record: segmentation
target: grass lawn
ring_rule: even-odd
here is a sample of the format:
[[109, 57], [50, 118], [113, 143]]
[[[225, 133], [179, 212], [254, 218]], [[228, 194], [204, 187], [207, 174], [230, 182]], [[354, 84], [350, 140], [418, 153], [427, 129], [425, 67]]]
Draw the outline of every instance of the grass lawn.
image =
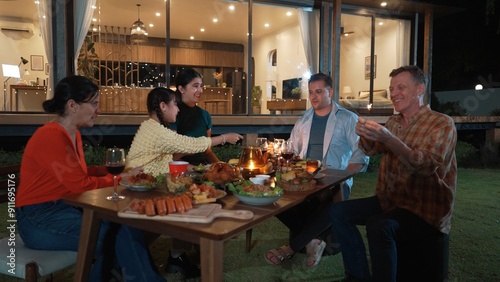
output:
[[[476, 169], [459, 169], [457, 195], [450, 239], [450, 253], [449, 276], [451, 282], [468, 281], [500, 281], [500, 185], [500, 170]], [[254, 228], [252, 239], [254, 245], [250, 253], [244, 253], [245, 239], [245, 234], [226, 242], [224, 256], [224, 281], [336, 281], [343, 278], [343, 267], [341, 255], [324, 257], [320, 264], [314, 269], [306, 269], [304, 263], [305, 255], [298, 253], [292, 259], [281, 266], [274, 266], [267, 264], [263, 258], [265, 251], [286, 244], [288, 236], [288, 229], [276, 219], [271, 219]], [[356, 198], [372, 195], [376, 179], [376, 173], [371, 172], [357, 175], [351, 198]], [[161, 266], [166, 259], [170, 245], [170, 238], [162, 236], [151, 245], [151, 250], [156, 263]], [[6, 204], [1, 204], [0, 209], [0, 237], [6, 236]], [[73, 267], [55, 274], [55, 281], [72, 281]], [[20, 280], [0, 275], [0, 281], [18, 281]], [[167, 281], [180, 281], [177, 276], [169, 276]]]

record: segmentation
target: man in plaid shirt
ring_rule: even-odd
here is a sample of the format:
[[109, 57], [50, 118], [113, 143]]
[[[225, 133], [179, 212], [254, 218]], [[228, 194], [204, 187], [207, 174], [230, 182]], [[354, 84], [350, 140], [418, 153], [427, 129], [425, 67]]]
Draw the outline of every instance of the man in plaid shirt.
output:
[[[456, 187], [457, 170], [455, 152], [457, 134], [453, 120], [448, 116], [431, 110], [424, 102], [424, 96], [427, 88], [428, 78], [418, 66], [404, 66], [391, 71], [390, 96], [398, 115], [391, 116], [384, 126], [372, 121], [359, 117], [355, 132], [360, 136], [359, 147], [368, 155], [383, 154], [379, 168], [379, 173], [374, 196], [342, 202], [333, 206], [331, 213], [333, 227], [337, 232], [349, 281], [396, 281], [397, 263], [397, 255], [396, 242], [400, 240], [413, 240], [442, 233], [449, 234]], [[364, 243], [356, 225], [366, 225], [366, 229], [372, 268], [372, 276], [370, 276]]]

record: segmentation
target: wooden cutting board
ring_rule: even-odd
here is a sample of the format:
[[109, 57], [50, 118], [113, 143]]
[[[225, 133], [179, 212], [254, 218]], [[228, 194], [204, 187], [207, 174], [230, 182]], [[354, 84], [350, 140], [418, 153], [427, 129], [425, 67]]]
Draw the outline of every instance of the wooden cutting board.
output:
[[253, 212], [246, 210], [224, 210], [220, 204], [206, 204], [202, 205], [196, 205], [190, 210], [182, 214], [178, 213], [171, 214], [164, 216], [148, 216], [144, 214], [139, 214], [128, 207], [118, 212], [118, 217], [152, 220], [158, 220], [171, 221], [195, 223], [209, 223], [218, 217], [226, 217], [247, 220], [253, 218]]

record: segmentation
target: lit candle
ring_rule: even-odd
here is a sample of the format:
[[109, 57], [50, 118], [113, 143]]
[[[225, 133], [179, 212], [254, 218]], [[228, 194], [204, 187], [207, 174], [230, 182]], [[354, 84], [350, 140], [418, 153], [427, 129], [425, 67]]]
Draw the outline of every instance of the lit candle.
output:
[[253, 160], [250, 160], [247, 168], [244, 168], [242, 172], [242, 176], [246, 179], [250, 179], [249, 178], [254, 176], [259, 173], [259, 171], [255, 164]]

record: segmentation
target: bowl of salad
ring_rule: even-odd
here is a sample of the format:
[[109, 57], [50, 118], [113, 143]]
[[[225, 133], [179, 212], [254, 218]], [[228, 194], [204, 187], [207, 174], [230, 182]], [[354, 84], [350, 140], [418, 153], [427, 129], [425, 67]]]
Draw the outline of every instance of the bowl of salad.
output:
[[281, 198], [283, 194], [283, 190], [278, 187], [272, 187], [269, 185], [265, 185], [255, 184], [248, 180], [244, 180], [241, 184], [235, 185], [231, 183], [228, 184], [228, 189], [242, 202], [246, 204], [253, 205], [268, 205], [273, 203]]

